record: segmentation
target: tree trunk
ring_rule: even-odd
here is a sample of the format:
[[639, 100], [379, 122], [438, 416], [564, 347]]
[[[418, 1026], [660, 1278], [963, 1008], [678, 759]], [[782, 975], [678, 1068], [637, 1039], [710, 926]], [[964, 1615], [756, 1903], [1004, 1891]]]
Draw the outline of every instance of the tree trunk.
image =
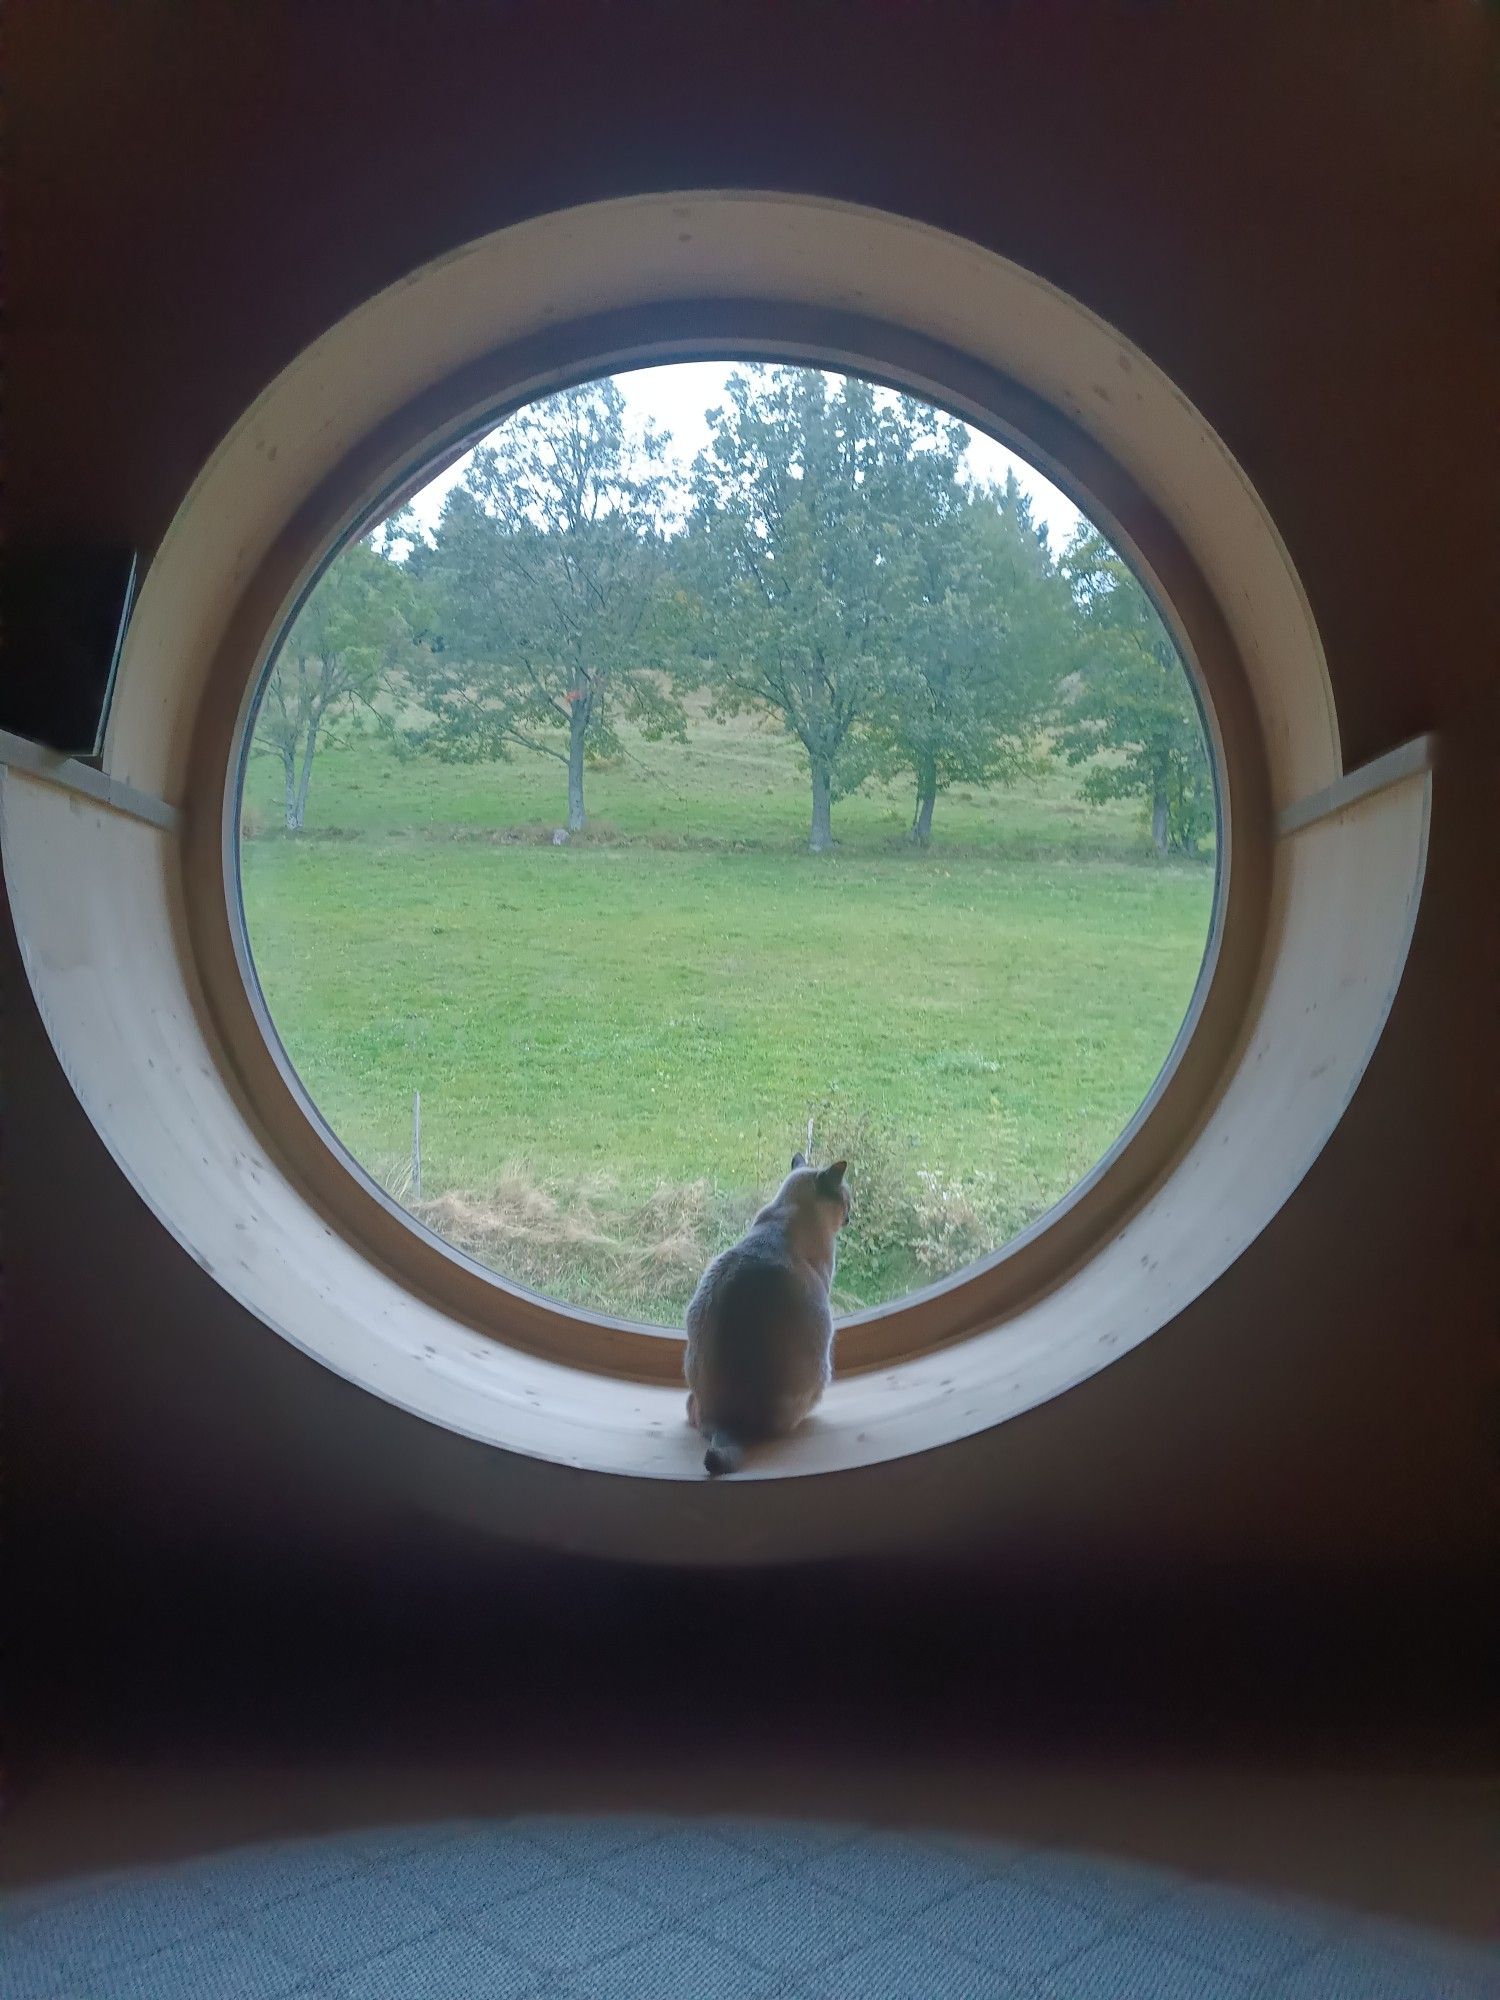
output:
[[812, 759], [812, 813], [809, 843], [810, 852], [821, 853], [831, 851], [833, 844], [831, 824], [832, 784], [831, 771], [826, 763]]
[[588, 720], [588, 704], [580, 697], [573, 701], [570, 717], [570, 735], [568, 773], [568, 831], [573, 834], [583, 830], [587, 824], [584, 797], [584, 751]]
[[290, 830], [299, 832], [303, 829], [317, 736], [317, 724], [310, 725], [304, 747], [295, 800], [295, 819], [289, 822]]
[[284, 820], [286, 832], [297, 832], [301, 825], [297, 808], [297, 778], [295, 752], [292, 746], [284, 743], [281, 748], [284, 783]]
[[915, 814], [908, 838], [911, 844], [924, 848], [930, 845], [932, 821], [937, 783], [935, 766], [928, 764], [919, 768], [917, 774], [917, 793]]
[[1154, 793], [1152, 815], [1152, 838], [1157, 855], [1162, 858], [1167, 857], [1169, 842], [1169, 804], [1165, 791], [1159, 788]]

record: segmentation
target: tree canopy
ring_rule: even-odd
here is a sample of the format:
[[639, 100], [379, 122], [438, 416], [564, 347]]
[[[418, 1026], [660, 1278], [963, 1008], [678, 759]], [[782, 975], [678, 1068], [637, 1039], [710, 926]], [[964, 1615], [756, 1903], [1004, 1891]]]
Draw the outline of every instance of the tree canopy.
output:
[[413, 667], [410, 692], [427, 717], [409, 732], [411, 742], [452, 759], [508, 758], [518, 746], [559, 760], [567, 772], [567, 827], [574, 832], [586, 826], [585, 759], [617, 748], [615, 717], [623, 711], [653, 733], [681, 729], [681, 709], [652, 652], [653, 611], [663, 574], [661, 517], [666, 481], [662, 438], [626, 422], [624, 399], [613, 380], [603, 379], [563, 391], [516, 412], [475, 452], [464, 482], [449, 496], [432, 546], [417, 559], [429, 615], [428, 643]]
[[476, 450], [429, 538], [404, 514], [333, 561], [289, 631], [262, 695], [254, 746], [282, 759], [287, 829], [302, 827], [316, 747], [363, 703], [408, 745], [450, 760], [506, 759], [525, 749], [564, 767], [569, 830], [585, 828], [587, 765], [619, 750], [622, 717], [652, 736], [684, 732], [686, 694], [706, 691], [711, 714], [755, 711], [802, 746], [811, 792], [809, 847], [832, 847], [834, 803], [877, 774], [911, 783], [913, 843], [930, 843], [936, 802], [946, 785], [1007, 783], [1053, 753], [1083, 767], [1087, 799], [1141, 798], [1159, 854], [1195, 855], [1215, 825], [1214, 783], [1192, 688], [1168, 631], [1126, 561], [1095, 528], [1083, 526], [1059, 561], [1013, 473], [997, 488], [970, 477], [968, 427], [921, 400], [816, 368], [756, 366], [732, 370], [687, 479], [683, 517], [666, 437], [629, 419], [621, 387], [606, 377], [539, 400], [512, 415]]
[[697, 658], [721, 712], [755, 707], [774, 715], [800, 742], [807, 757], [812, 797], [809, 845], [816, 852], [832, 846], [832, 802], [861, 783], [875, 763], [874, 718], [890, 697], [892, 664], [912, 623], [910, 600], [917, 568], [912, 509], [922, 491], [948, 505], [966, 438], [962, 425], [912, 398], [881, 398], [869, 382], [801, 368], [773, 368], [731, 375], [725, 405], [710, 414], [711, 442], [694, 463], [686, 568], [698, 595]]
[[383, 550], [397, 522], [386, 529], [348, 546], [328, 565], [290, 627], [262, 690], [252, 742], [255, 748], [280, 758], [284, 782], [284, 821], [287, 832], [299, 832], [304, 824], [315, 754], [334, 728], [362, 706], [371, 707], [409, 651], [413, 604], [408, 579]]
[[1013, 474], [1003, 489], [973, 488], [932, 496], [939, 503], [911, 513], [905, 617], [874, 731], [887, 747], [887, 761], [912, 774], [916, 804], [909, 837], [917, 845], [929, 844], [937, 793], [948, 784], [1000, 782], [1018, 775], [1040, 755], [1041, 730], [1067, 665], [1071, 610], [1067, 590]]
[[1161, 618], [1124, 558], [1096, 528], [1082, 528], [1063, 560], [1077, 612], [1077, 671], [1057, 734], [1059, 745], [1071, 764], [1088, 763], [1082, 788], [1089, 799], [1139, 796], [1148, 807], [1153, 844], [1159, 854], [1195, 855], [1215, 824], [1215, 791], [1201, 721], [1188, 677]]

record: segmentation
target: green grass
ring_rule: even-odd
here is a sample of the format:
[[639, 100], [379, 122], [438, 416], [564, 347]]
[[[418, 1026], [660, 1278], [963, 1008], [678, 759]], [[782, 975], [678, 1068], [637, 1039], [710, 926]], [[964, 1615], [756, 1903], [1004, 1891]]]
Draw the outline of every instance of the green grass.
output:
[[[845, 1308], [895, 1295], [1003, 1240], [1055, 1200], [1114, 1140], [1150, 1086], [1183, 1017], [1200, 963], [1213, 894], [1210, 866], [1157, 864], [1135, 810], [1086, 805], [1066, 768], [992, 795], [967, 788], [940, 799], [931, 851], [905, 849], [906, 796], [878, 787], [836, 806], [834, 856], [805, 854], [806, 788], [789, 745], [767, 731], [702, 722], [683, 745], [628, 741], [626, 757], [589, 774], [590, 836], [555, 847], [562, 769], [542, 758], [474, 768], [395, 758], [374, 738], [319, 755], [306, 835], [247, 839], [242, 872], [251, 945], [272, 1015], [311, 1094], [351, 1153], [398, 1190], [409, 1151], [412, 1092], [421, 1090], [427, 1219], [518, 1277], [580, 1303], [674, 1319], [706, 1255], [733, 1236], [815, 1116], [818, 1156], [848, 1146], [857, 1209], [839, 1272]], [[275, 826], [275, 771], [256, 758], [247, 787], [248, 823]]]

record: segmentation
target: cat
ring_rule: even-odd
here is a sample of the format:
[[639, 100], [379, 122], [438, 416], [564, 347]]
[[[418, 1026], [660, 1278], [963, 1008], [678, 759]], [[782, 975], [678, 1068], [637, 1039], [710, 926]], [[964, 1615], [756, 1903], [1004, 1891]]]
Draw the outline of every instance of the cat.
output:
[[685, 1374], [689, 1387], [688, 1420], [706, 1438], [705, 1469], [712, 1476], [734, 1471], [743, 1461], [745, 1444], [791, 1433], [816, 1406], [831, 1376], [833, 1332], [830, 1292], [835, 1266], [835, 1238], [851, 1214], [845, 1160], [814, 1170], [799, 1151], [774, 1199], [759, 1211], [746, 1235], [714, 1259], [701, 1277], [687, 1309]]

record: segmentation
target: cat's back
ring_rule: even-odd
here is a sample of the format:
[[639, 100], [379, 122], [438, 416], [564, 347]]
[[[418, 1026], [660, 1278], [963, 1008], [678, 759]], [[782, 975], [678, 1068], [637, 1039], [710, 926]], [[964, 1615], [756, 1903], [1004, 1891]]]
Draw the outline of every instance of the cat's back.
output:
[[699, 1282], [689, 1308], [689, 1332], [695, 1314], [735, 1312], [761, 1315], [778, 1304], [799, 1304], [806, 1293], [806, 1273], [788, 1247], [783, 1232], [772, 1224], [760, 1223], [711, 1261]]
[[833, 1326], [827, 1291], [814, 1271], [789, 1248], [784, 1231], [774, 1223], [760, 1223], [711, 1262], [701, 1279], [687, 1310], [686, 1327], [690, 1349], [724, 1360], [753, 1358], [771, 1368], [791, 1355], [825, 1350]]
[[[695, 1291], [686, 1316], [685, 1374], [691, 1391], [689, 1418], [707, 1434], [720, 1430], [740, 1441], [790, 1433], [815, 1405], [830, 1379], [833, 1324], [829, 1292], [832, 1272], [831, 1244], [825, 1261], [810, 1253], [807, 1203], [788, 1198], [785, 1186], [780, 1197], [758, 1215], [747, 1234], [711, 1262]], [[798, 1162], [788, 1186], [797, 1189]]]
[[793, 1427], [817, 1399], [829, 1377], [832, 1322], [827, 1293], [776, 1232], [757, 1228], [712, 1261], [687, 1308], [685, 1372], [697, 1399], [698, 1420], [708, 1429], [722, 1427], [740, 1438], [779, 1434]]

